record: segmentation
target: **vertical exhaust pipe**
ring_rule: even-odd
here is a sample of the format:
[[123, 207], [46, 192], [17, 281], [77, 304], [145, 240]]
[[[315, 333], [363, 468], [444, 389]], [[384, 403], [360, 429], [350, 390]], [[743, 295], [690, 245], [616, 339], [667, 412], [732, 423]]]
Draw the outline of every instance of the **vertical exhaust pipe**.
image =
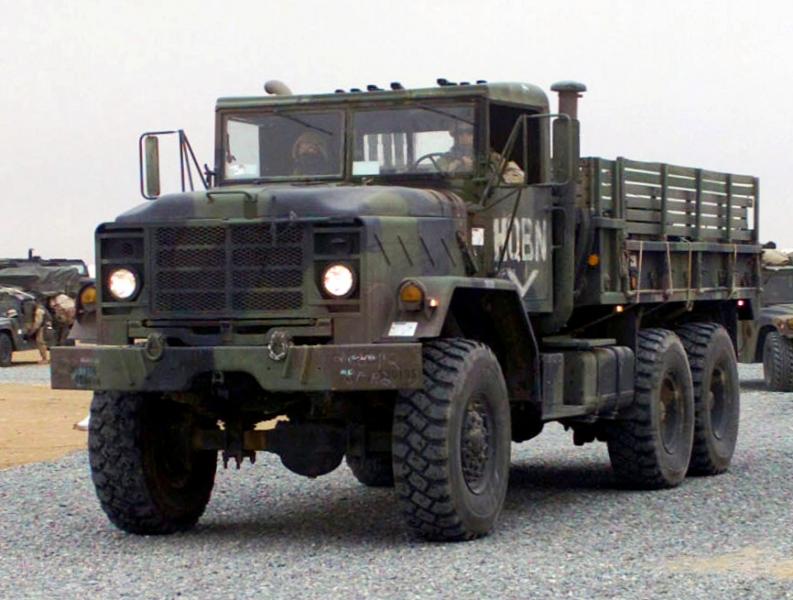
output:
[[586, 86], [582, 83], [571, 81], [563, 81], [555, 83], [551, 86], [551, 90], [558, 93], [559, 97], [559, 113], [568, 115], [573, 120], [577, 120], [577, 112], [578, 98], [582, 97], [582, 93], [586, 91]]
[[577, 109], [578, 99], [587, 88], [579, 82], [564, 81], [552, 84], [551, 89], [559, 94], [559, 113], [570, 118], [557, 118], [553, 123], [553, 171], [555, 180], [568, 182], [557, 187], [555, 193], [559, 199], [552, 217], [553, 238], [555, 242], [553, 269], [553, 290], [554, 308], [551, 314], [540, 319], [538, 323], [541, 334], [545, 335], [556, 333], [566, 325], [573, 311], [576, 270], [575, 266], [576, 248], [579, 241], [575, 239], [576, 227], [576, 175], [580, 158], [579, 125], [577, 118]]
[[268, 94], [272, 95], [287, 96], [292, 95], [292, 92], [288, 86], [282, 82], [278, 80], [268, 80], [264, 85], [264, 89]]

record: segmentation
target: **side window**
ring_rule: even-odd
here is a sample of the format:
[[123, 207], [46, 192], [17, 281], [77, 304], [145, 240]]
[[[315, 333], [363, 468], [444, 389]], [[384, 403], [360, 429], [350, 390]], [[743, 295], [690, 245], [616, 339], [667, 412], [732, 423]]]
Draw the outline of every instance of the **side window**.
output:
[[260, 173], [260, 167], [259, 128], [257, 124], [235, 119], [229, 119], [226, 132], [227, 138], [225, 146], [226, 150], [225, 157], [225, 178], [229, 179], [251, 177], [258, 177]]
[[[517, 131], [517, 138], [511, 152], [505, 158], [527, 174], [528, 183], [536, 183], [541, 181], [541, 169], [542, 153], [540, 133], [543, 123], [548, 123], [543, 119], [528, 119], [527, 124], [527, 145], [525, 154], [521, 131]], [[490, 108], [490, 149], [500, 155], [504, 152], [510, 135], [518, 120], [521, 115], [534, 113], [514, 107], [492, 104]]]

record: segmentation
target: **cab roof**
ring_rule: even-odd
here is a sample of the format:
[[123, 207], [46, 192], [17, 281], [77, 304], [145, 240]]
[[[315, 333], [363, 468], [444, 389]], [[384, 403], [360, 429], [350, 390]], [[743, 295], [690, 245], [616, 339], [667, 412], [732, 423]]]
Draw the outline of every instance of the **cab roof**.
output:
[[381, 102], [404, 100], [454, 99], [473, 98], [479, 97], [486, 98], [492, 102], [530, 107], [541, 112], [548, 112], [549, 106], [548, 98], [542, 89], [532, 84], [515, 82], [496, 82], [470, 85], [445, 85], [429, 88], [394, 90], [384, 90], [353, 92], [348, 91], [335, 93], [288, 95], [272, 95], [253, 97], [230, 97], [218, 98], [216, 106], [216, 110], [263, 107], [296, 107], [302, 105]]

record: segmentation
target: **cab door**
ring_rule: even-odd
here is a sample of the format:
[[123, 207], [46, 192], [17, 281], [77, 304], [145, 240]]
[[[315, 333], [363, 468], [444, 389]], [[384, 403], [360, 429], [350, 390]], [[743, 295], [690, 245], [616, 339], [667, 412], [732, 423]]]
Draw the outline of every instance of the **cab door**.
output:
[[551, 191], [547, 188], [523, 185], [512, 185], [495, 188], [484, 210], [473, 218], [472, 240], [474, 248], [480, 255], [480, 264], [485, 272], [514, 283], [520, 294], [527, 312], [538, 313], [549, 312], [554, 308], [551, 283], [552, 271]]

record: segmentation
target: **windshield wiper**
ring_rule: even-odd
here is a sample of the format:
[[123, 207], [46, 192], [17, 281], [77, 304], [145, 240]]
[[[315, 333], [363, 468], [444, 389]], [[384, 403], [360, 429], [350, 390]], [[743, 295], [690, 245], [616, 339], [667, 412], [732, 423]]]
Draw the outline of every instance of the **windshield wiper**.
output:
[[416, 105], [422, 109], [442, 115], [463, 122], [472, 126], [474, 125], [474, 122], [449, 112], [444, 111], [436, 108], [421, 104]]
[[284, 118], [302, 125], [307, 128], [315, 130], [325, 134], [329, 136], [333, 136], [333, 132], [324, 129], [306, 122], [296, 117], [289, 115], [275, 112], [274, 115]]

